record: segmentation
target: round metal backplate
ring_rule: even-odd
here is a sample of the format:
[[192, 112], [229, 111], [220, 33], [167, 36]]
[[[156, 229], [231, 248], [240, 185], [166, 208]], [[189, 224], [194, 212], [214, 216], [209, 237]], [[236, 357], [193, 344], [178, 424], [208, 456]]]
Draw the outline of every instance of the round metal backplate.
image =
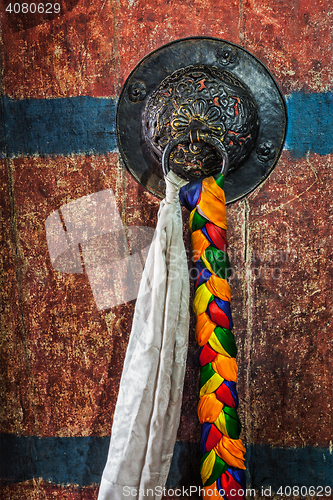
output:
[[150, 162], [142, 132], [142, 118], [148, 98], [166, 77], [178, 69], [192, 65], [206, 65], [228, 70], [245, 83], [257, 103], [259, 119], [259, 131], [255, 146], [251, 153], [237, 170], [226, 178], [224, 187], [227, 203], [233, 202], [248, 194], [267, 178], [275, 166], [281, 153], [285, 138], [287, 123], [287, 117], [285, 101], [274, 79], [268, 70], [257, 58], [241, 47], [220, 39], [201, 37], [194, 37], [175, 41], [161, 47], [144, 58], [134, 69], [124, 84], [118, 103], [116, 120], [118, 146], [126, 166], [137, 181], [155, 195], [161, 198], [165, 195], [162, 169], [158, 162]]

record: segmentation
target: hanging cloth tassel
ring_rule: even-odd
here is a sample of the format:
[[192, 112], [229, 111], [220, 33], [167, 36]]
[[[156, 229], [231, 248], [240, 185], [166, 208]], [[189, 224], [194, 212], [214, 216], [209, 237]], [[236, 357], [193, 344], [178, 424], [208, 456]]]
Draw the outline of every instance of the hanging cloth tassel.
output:
[[230, 264], [227, 252], [226, 230], [227, 226], [225, 198], [223, 187], [225, 177], [221, 174], [215, 178], [211, 177], [190, 183], [180, 190], [180, 201], [191, 213], [189, 220], [193, 253], [193, 259], [196, 263], [197, 277], [193, 308], [197, 318], [195, 334], [197, 342], [201, 346], [199, 361], [201, 369], [198, 414], [202, 427], [201, 445], [203, 456], [201, 462], [201, 476], [204, 488], [203, 499], [208, 500], [244, 500], [246, 488], [244, 458], [245, 449], [239, 437], [241, 426], [237, 413], [238, 399], [236, 388], [238, 366], [235, 359], [237, 350], [232, 330], [232, 322], [230, 306], [231, 292], [228, 280], [230, 272]]
[[125, 360], [113, 422], [108, 458], [103, 474], [99, 492], [98, 500], [118, 500], [126, 498], [144, 500], [148, 498], [159, 499], [166, 482], [170, 466], [179, 423], [188, 345], [189, 315], [189, 281], [186, 254], [183, 241], [181, 208], [178, 195], [180, 187], [187, 184], [170, 171], [166, 177], [166, 198], [161, 202], [155, 234], [147, 259], [138, 294], [130, 337]]

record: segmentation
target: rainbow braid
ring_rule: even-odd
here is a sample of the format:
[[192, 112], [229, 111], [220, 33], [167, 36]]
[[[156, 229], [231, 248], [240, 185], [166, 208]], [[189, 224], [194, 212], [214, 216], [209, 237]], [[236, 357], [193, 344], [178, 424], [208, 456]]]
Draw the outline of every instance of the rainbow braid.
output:
[[198, 406], [198, 415], [202, 428], [201, 446], [203, 455], [201, 463], [201, 476], [204, 488], [204, 498], [215, 500], [225, 499], [242, 500], [245, 496], [245, 474], [244, 457], [245, 449], [239, 437], [241, 426], [237, 413], [238, 399], [236, 387], [238, 369], [236, 359], [237, 349], [232, 331], [232, 321], [230, 307], [231, 292], [228, 280], [230, 273], [230, 265], [227, 250], [226, 231], [227, 227], [225, 197], [223, 189], [224, 178], [222, 174], [215, 178], [211, 177], [190, 183], [180, 190], [180, 201], [191, 212], [189, 221], [194, 261], [197, 271], [196, 289], [193, 306], [197, 319], [195, 333], [200, 348], [199, 361], [201, 367], [200, 382], [200, 400]]

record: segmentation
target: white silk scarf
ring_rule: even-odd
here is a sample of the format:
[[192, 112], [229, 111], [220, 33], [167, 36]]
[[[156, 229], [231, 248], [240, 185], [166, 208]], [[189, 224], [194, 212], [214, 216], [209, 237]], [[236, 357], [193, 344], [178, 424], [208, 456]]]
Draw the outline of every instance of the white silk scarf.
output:
[[166, 197], [160, 204], [155, 235], [149, 251], [139, 290], [129, 342], [127, 350], [113, 422], [108, 458], [103, 474], [99, 492], [98, 500], [118, 500], [128, 498], [140, 500], [159, 499], [166, 482], [170, 466], [179, 423], [188, 345], [189, 315], [189, 281], [186, 254], [183, 241], [181, 208], [178, 195], [180, 187], [186, 183], [170, 171], [166, 178]]

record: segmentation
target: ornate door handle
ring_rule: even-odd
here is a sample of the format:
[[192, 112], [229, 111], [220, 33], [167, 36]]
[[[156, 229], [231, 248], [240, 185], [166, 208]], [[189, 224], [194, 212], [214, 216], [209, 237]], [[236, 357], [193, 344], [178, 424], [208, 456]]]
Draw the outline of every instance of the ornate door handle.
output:
[[[180, 200], [191, 213], [189, 220], [197, 275], [193, 308], [197, 317], [196, 338], [200, 346], [201, 384], [198, 411], [199, 420], [203, 424], [201, 445], [203, 453], [201, 475], [206, 498], [232, 500], [233, 490], [237, 491], [237, 498], [244, 498], [245, 481], [244, 448], [239, 437], [241, 426], [237, 413], [238, 399], [236, 388], [237, 375], [236, 346], [232, 331], [229, 278], [230, 265], [227, 253], [226, 231], [227, 227], [224, 186], [228, 203], [249, 193], [267, 177], [276, 164], [283, 146], [287, 123], [285, 103], [276, 83], [266, 68], [256, 58], [240, 47], [218, 39], [197, 37], [174, 42], [155, 51], [138, 64], [124, 85], [117, 108], [117, 128], [119, 148], [126, 165], [136, 180], [156, 195], [164, 197], [161, 180], [166, 175], [168, 187], [172, 184], [171, 169], [179, 178], [173, 187], [179, 187], [184, 181], [193, 181], [180, 188]], [[169, 202], [161, 202], [157, 233], [160, 237], [157, 247], [161, 249], [166, 242], [182, 241], [182, 230], [180, 206], [177, 195]], [[179, 315], [179, 304], [175, 300], [171, 315], [162, 316], [162, 324], [147, 321], [143, 324], [152, 326], [151, 338]], [[166, 278], [164, 291], [175, 284], [168, 269], [164, 273]], [[172, 252], [156, 256], [156, 262], [168, 264]], [[149, 476], [145, 484], [155, 484], [159, 473]], [[182, 251], [182, 269], [187, 272], [186, 251]], [[155, 319], [163, 314], [166, 302], [158, 306], [162, 312], [154, 315]], [[160, 442], [157, 456], [163, 456], [164, 444]], [[150, 458], [146, 459], [148, 464], [159, 462]], [[158, 269], [157, 263], [151, 263], [151, 269]], [[176, 236], [172, 231], [173, 224], [178, 232]], [[126, 456], [126, 463], [133, 458]], [[121, 414], [116, 422], [123, 420]]]
[[[287, 121], [285, 101], [274, 79], [265, 66], [251, 54], [242, 48], [226, 41], [212, 38], [196, 37], [173, 42], [156, 50], [140, 62], [127, 79], [120, 95], [117, 111], [117, 135], [119, 148], [125, 164], [135, 179], [160, 198], [164, 197], [163, 173], [161, 166], [163, 152], [169, 142], [184, 135], [184, 140], [171, 150], [169, 158], [169, 167], [180, 177], [191, 180], [217, 174], [220, 170], [220, 155], [216, 147], [206, 141], [200, 144], [194, 139], [197, 129], [222, 142], [229, 158], [229, 171], [225, 182], [226, 202], [230, 203], [249, 193], [268, 177], [276, 164], [281, 153], [285, 137]], [[194, 141], [190, 141], [190, 132]]]
[[[229, 166], [229, 157], [225, 147], [221, 141], [215, 137], [208, 133], [206, 133], [201, 130], [197, 129], [193, 139], [193, 134], [190, 130], [189, 137], [185, 134], [179, 136], [169, 141], [163, 152], [162, 159], [162, 170], [165, 177], [169, 171], [169, 163], [170, 155], [173, 149], [177, 146], [185, 142], [189, 139], [191, 144], [200, 143], [204, 142], [214, 147], [221, 156], [222, 160], [220, 169], [220, 173], [226, 176], [228, 172]], [[198, 149], [201, 149], [197, 146], [194, 146]]]

